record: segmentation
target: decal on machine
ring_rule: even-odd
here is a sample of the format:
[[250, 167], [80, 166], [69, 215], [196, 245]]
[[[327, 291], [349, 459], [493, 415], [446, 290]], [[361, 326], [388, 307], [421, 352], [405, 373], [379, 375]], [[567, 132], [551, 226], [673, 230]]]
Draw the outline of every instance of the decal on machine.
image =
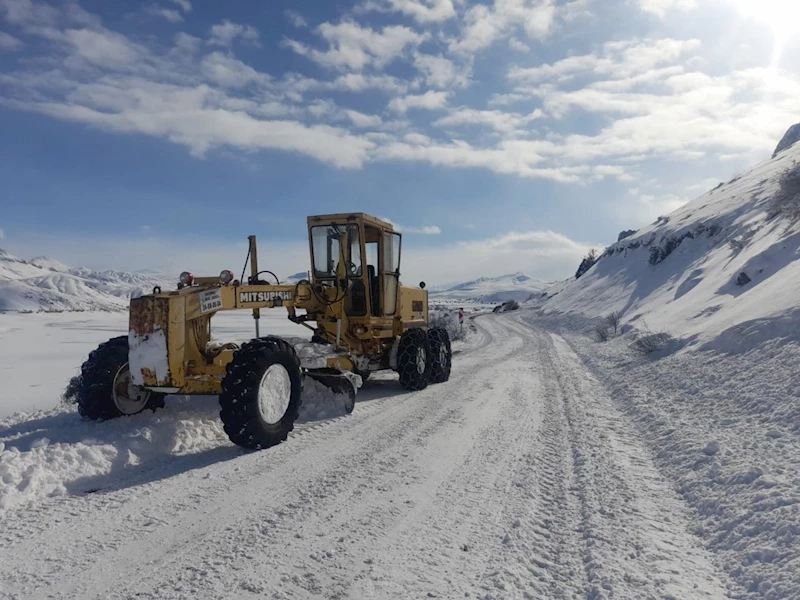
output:
[[293, 296], [291, 291], [281, 291], [279, 292], [239, 292], [239, 301], [241, 304], [252, 303], [261, 303], [273, 301], [281, 301], [292, 300]]
[[221, 291], [217, 289], [205, 291], [200, 293], [200, 311], [202, 314], [218, 310], [222, 308], [222, 298]]

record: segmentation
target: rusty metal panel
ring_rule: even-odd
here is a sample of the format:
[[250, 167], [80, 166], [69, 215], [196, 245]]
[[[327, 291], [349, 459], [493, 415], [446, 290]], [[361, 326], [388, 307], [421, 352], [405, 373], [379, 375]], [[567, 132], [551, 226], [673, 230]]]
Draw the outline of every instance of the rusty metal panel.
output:
[[185, 355], [187, 324], [186, 319], [186, 305], [188, 296], [179, 296], [166, 299], [168, 303], [168, 320], [166, 329], [167, 335], [168, 358], [171, 380], [169, 385], [175, 387], [183, 387], [185, 380]]
[[153, 296], [143, 296], [139, 298], [131, 299], [129, 311], [129, 330], [140, 336], [150, 334], [157, 330], [162, 330], [166, 331], [169, 320], [169, 299]]
[[[171, 377], [167, 366], [169, 338], [170, 298], [150, 295], [130, 300], [129, 313], [129, 340], [131, 371], [135, 383], [155, 387], [171, 387]], [[163, 358], [158, 358], [161, 353], [159, 348], [163, 348]]]

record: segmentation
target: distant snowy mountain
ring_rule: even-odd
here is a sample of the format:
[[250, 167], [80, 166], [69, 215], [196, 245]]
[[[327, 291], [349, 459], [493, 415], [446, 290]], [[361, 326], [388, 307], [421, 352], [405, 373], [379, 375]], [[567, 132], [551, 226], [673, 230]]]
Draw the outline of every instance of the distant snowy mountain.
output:
[[770, 339], [800, 335], [800, 313], [796, 305], [800, 292], [800, 161], [800, 144], [795, 144], [730, 181], [718, 186], [677, 210], [609, 247], [597, 263], [579, 279], [572, 279], [548, 288], [548, 299], [537, 298], [533, 303], [547, 312], [579, 313], [588, 317], [600, 317], [621, 310], [623, 327], [667, 332], [684, 340], [687, 345], [710, 349], [718, 346], [726, 352], [739, 352]]
[[282, 284], [287, 283], [296, 283], [302, 280], [305, 280], [309, 278], [309, 273], [305, 271], [290, 275], [280, 281]]
[[148, 274], [119, 271], [95, 271], [84, 268], [71, 269], [57, 260], [47, 257], [39, 257], [29, 260], [22, 259], [0, 249], [0, 311], [66, 311], [123, 310], [127, 305], [129, 299], [149, 292], [156, 285], [165, 286], [165, 277]]
[[532, 278], [521, 272], [495, 277], [483, 277], [470, 281], [451, 285], [440, 288], [434, 287], [429, 290], [431, 300], [474, 302], [491, 304], [514, 300], [521, 302], [525, 301], [533, 294], [541, 293], [549, 284]]

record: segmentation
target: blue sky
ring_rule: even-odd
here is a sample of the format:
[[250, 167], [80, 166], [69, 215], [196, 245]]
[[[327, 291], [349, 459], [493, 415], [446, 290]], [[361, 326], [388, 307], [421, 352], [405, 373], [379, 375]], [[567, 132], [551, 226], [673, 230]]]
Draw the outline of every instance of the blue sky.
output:
[[800, 121], [800, 42], [793, 24], [800, 23], [800, 9], [783, 0], [401, 0], [226, 2], [185, 1], [56, 3], [0, 0], [0, 246], [23, 257], [46, 253], [72, 265], [131, 269], [157, 267], [213, 272], [243, 263], [243, 241], [250, 232], [259, 235], [267, 265], [285, 274], [307, 268], [306, 215], [359, 210], [392, 220], [404, 231], [404, 279], [447, 282], [520, 270], [547, 280], [571, 275], [587, 249], [612, 243], [620, 230], [640, 227], [768, 156], [789, 124]]

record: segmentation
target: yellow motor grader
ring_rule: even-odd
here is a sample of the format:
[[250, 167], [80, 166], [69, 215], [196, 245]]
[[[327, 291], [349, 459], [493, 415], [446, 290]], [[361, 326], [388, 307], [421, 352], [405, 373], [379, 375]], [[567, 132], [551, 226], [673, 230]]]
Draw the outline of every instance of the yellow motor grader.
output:
[[[416, 289], [400, 284], [401, 234], [394, 231], [391, 224], [362, 213], [313, 216], [307, 219], [311, 260], [310, 278], [284, 285], [269, 271], [259, 271], [256, 236], [249, 236], [249, 250], [241, 280], [227, 269], [215, 277], [196, 277], [187, 271], [181, 274], [176, 291], [153, 290], [152, 294], [130, 300], [129, 335], [110, 339], [92, 352], [66, 392], [74, 399], [82, 416], [91, 419], [107, 419], [162, 407], [166, 394], [218, 395], [223, 428], [234, 443], [250, 449], [268, 448], [285, 440], [298, 417], [304, 380], [313, 379], [343, 399], [347, 413], [352, 412], [358, 387], [372, 371], [392, 369], [398, 372], [401, 385], [413, 391], [449, 379], [452, 355], [449, 337], [445, 328], [428, 328], [428, 302], [424, 282]], [[250, 310], [255, 320], [255, 338], [243, 344], [223, 343], [211, 338], [211, 318], [219, 311]], [[293, 342], [277, 337], [259, 335], [260, 310], [284, 306], [291, 321], [313, 330], [311, 341]], [[243, 279], [249, 261], [250, 276]], [[276, 283], [263, 279], [271, 275]]]

